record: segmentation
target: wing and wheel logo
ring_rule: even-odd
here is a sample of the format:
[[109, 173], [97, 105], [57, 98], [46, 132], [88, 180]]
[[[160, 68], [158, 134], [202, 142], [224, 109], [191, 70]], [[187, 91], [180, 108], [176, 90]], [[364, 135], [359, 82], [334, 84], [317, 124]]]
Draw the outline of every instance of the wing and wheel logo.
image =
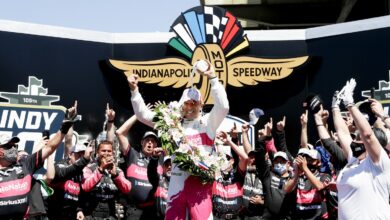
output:
[[[303, 64], [308, 58], [308, 56], [280, 59], [271, 59], [246, 56], [234, 56], [239, 52], [250, 47], [249, 42], [247, 37], [237, 18], [233, 16], [230, 12], [220, 7], [202, 6], [197, 6], [181, 14], [175, 21], [170, 29], [177, 35], [169, 40], [168, 45], [181, 54], [184, 58], [165, 58], [156, 60], [140, 61], [109, 60], [112, 66], [123, 71], [126, 75], [137, 74], [140, 76], [140, 82], [151, 84], [156, 84], [162, 87], [170, 86], [174, 88], [189, 87], [191, 83], [190, 79], [191, 75], [192, 66], [198, 59], [207, 59], [214, 65], [216, 73], [226, 89], [226, 85], [237, 87], [250, 86], [254, 86], [261, 82], [269, 82], [287, 77], [292, 73], [295, 68]], [[203, 77], [197, 74], [192, 81], [200, 90], [204, 98], [205, 104], [212, 104], [212, 100], [210, 94], [210, 88], [207, 77]]]

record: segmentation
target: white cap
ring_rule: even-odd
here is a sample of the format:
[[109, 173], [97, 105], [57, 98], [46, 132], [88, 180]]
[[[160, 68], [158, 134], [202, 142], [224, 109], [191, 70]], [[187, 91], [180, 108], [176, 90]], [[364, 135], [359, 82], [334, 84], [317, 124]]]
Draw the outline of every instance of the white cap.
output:
[[3, 133], [4, 134], [0, 134], [0, 145], [4, 145], [10, 143], [10, 142], [17, 143], [21, 140], [17, 137], [16, 136], [12, 137], [8, 135]]
[[300, 148], [298, 152], [298, 156], [300, 154], [304, 155], [308, 155], [309, 156], [313, 159], [321, 160], [321, 156], [318, 151], [313, 149], [313, 150], [306, 148]]
[[86, 146], [83, 144], [77, 144], [73, 146], [70, 151], [72, 154], [73, 152], [76, 153], [81, 152], [86, 150]]
[[192, 87], [184, 90], [179, 102], [181, 106], [184, 103], [189, 100], [193, 100], [199, 102], [201, 101], [201, 94], [199, 90], [194, 87]]
[[163, 160], [163, 164], [164, 163], [168, 160], [171, 160], [171, 157], [169, 156], [165, 156]]
[[274, 158], [272, 159], [278, 158], [276, 157], [281, 157], [285, 160], [286, 160], [287, 162], [288, 158], [286, 153], [282, 151], [279, 151], [274, 154]]

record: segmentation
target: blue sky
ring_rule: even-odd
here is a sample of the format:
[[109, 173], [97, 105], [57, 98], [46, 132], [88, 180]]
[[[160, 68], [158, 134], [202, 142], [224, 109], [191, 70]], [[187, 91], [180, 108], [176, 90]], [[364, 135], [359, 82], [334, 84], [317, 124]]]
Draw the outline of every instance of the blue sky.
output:
[[82, 29], [118, 33], [149, 32], [168, 32], [172, 23], [181, 13], [195, 6], [200, 6], [200, 0], [61, 0], [5, 0], [0, 2], [0, 19], [58, 26]]

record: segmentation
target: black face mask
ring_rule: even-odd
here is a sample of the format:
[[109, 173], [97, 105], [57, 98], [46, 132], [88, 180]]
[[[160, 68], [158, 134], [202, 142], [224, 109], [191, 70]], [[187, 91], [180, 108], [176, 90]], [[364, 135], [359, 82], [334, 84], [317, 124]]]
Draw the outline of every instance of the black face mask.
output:
[[309, 164], [308, 162], [307, 166], [312, 173], [314, 173], [318, 170], [318, 166], [317, 166], [313, 164]]
[[357, 158], [366, 151], [365, 147], [363, 143], [360, 143], [352, 142], [350, 145], [352, 152], [353, 157]]

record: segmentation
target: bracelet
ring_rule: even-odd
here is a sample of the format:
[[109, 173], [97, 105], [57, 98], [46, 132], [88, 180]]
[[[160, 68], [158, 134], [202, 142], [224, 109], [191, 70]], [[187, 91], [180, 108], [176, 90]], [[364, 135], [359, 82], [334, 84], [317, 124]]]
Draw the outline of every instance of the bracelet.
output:
[[324, 126], [324, 124], [316, 124], [317, 127]]
[[215, 78], [217, 78], [216, 74], [215, 76], [211, 77], [209, 77], [209, 80], [211, 80]]
[[109, 120], [106, 122], [110, 123], [114, 123], [114, 120]]

